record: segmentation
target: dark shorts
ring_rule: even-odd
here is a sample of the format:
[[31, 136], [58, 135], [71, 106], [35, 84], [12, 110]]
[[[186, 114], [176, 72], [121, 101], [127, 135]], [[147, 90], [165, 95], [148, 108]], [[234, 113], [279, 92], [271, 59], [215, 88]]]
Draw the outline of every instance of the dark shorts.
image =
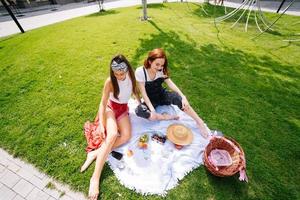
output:
[[[164, 91], [161, 95], [161, 97], [157, 102], [151, 101], [152, 104], [154, 108], [155, 108], [160, 105], [169, 105], [174, 104], [172, 105], [177, 105], [179, 109], [182, 109], [182, 99], [180, 95], [178, 93], [174, 92]], [[135, 112], [137, 116], [148, 119], [150, 116], [151, 111], [150, 111], [148, 107], [145, 103], [141, 103], [135, 110]]]

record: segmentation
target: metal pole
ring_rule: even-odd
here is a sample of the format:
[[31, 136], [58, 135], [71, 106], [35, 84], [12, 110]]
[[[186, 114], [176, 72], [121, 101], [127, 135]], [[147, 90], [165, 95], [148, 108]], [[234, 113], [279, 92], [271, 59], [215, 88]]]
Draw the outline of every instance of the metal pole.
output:
[[285, 2], [287, 0], [283, 0], [280, 5], [277, 11], [277, 13], [278, 13]]
[[26, 33], [25, 32], [22, 27], [19, 23], [17, 19], [14, 15], [13, 13], [5, 1], [6, 0], [1, 0], [1, 2], [8, 12], [18, 27], [22, 33]]
[[55, 6], [55, 4], [57, 4], [56, 0], [49, 0], [51, 9], [51, 11], [54, 11], [58, 10]]
[[99, 8], [99, 12], [104, 12], [105, 10], [104, 11], [104, 7], [103, 3], [104, 5], [104, 0], [97, 0], [98, 2]]
[[142, 0], [143, 8], [143, 20], [147, 20], [148, 19], [147, 14], [147, 1], [146, 0]]

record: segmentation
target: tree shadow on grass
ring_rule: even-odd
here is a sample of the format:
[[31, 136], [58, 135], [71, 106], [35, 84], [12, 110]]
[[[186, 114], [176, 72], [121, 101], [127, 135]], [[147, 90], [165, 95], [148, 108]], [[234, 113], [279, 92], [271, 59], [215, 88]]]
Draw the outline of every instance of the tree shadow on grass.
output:
[[[189, 3], [195, 5], [197, 7], [196, 10], [193, 11], [193, 15], [194, 14], [200, 17], [209, 17], [207, 18], [214, 17], [218, 17], [222, 16], [226, 14], [225, 11], [224, 6], [214, 5], [207, 3], [201, 3], [203, 4], [195, 3]], [[227, 12], [230, 12], [234, 10], [233, 8], [227, 8]]]
[[[298, 84], [300, 75], [298, 70], [299, 66], [284, 64], [268, 56], [257, 56], [238, 49], [226, 47], [220, 47], [214, 44], [206, 44], [199, 47], [196, 42], [184, 35], [180, 35], [174, 31], [162, 30], [154, 21], [148, 21], [158, 33], [152, 34], [148, 37], [140, 39], [140, 44], [132, 60], [135, 67], [142, 63], [149, 51], [155, 48], [163, 48], [168, 56], [170, 72], [170, 76], [187, 97], [195, 109], [203, 118], [210, 128], [218, 128], [237, 140], [244, 147], [250, 166], [250, 174], [261, 173], [260, 177], [248, 177], [254, 180], [259, 181], [262, 187], [257, 194], [257, 198], [262, 198], [266, 196], [258, 196], [266, 193], [275, 199], [277, 195], [282, 197], [295, 198], [295, 193], [290, 193], [291, 188], [281, 183], [295, 178], [296, 174], [291, 172], [287, 177], [282, 175], [283, 169], [275, 167], [274, 162], [278, 162], [287, 167], [292, 167], [292, 163], [297, 161], [281, 156], [285, 153], [290, 154], [296, 152], [294, 143], [295, 139], [293, 127], [284, 127], [286, 117], [297, 117], [299, 113], [295, 107], [299, 106], [297, 95], [299, 88]], [[209, 176], [209, 182], [214, 189], [217, 199], [221, 199], [225, 196], [235, 199], [248, 199], [248, 192], [247, 185], [240, 183], [234, 178], [221, 179]], [[263, 165], [256, 160], [256, 156], [263, 158], [266, 153], [273, 154], [274, 158], [268, 158]], [[288, 134], [284, 140], [277, 134], [278, 129]], [[272, 173], [265, 171], [265, 165], [269, 166]], [[183, 191], [171, 190], [172, 195]], [[264, 153], [260, 155], [261, 149], [264, 149]], [[197, 191], [197, 187], [189, 189]], [[268, 192], [271, 187], [273, 193]], [[288, 147], [283, 150], [282, 146]], [[276, 123], [272, 123], [275, 119]]]
[[[155, 48], [162, 47], [170, 56], [171, 67], [174, 67], [175, 72], [179, 68], [193, 70], [195, 65], [201, 70], [208, 70], [211, 68], [222, 71], [222, 67], [225, 70], [229, 70], [233, 73], [239, 73], [239, 69], [246, 70], [252, 69], [269, 70], [273, 72], [269, 75], [271, 76], [281, 75], [295, 78], [299, 76], [294, 66], [285, 66], [269, 57], [268, 56], [258, 57], [245, 53], [241, 50], [225, 47], [221, 48], [214, 44], [210, 44], [204, 45], [199, 48], [196, 47], [198, 44], [186, 35], [182, 36], [188, 41], [183, 41], [180, 35], [172, 31], [165, 31], [158, 27], [155, 22], [150, 20], [149, 22], [155, 29], [159, 31], [159, 34], [151, 34], [149, 39], [140, 39], [141, 46], [137, 49], [132, 61], [134, 66], [138, 66], [141, 57], [146, 55], [151, 50]], [[247, 66], [244, 68], [240, 67], [242, 66]]]
[[[164, 4], [160, 3], [149, 3], [151, 4], [147, 4], [147, 8], [152, 9], [163, 9], [167, 8]], [[140, 6], [138, 7], [137, 8], [137, 9], [141, 9], [144, 7]]]
[[285, 36], [283, 34], [276, 30], [270, 30], [270, 29], [265, 32], [268, 33], [272, 35], [281, 36]]
[[110, 15], [117, 14], [121, 12], [114, 10], [107, 10], [103, 12], [98, 12], [90, 15], [84, 16], [87, 17], [96, 17]]
[[155, 29], [159, 31], [159, 34], [152, 34], [150, 39], [140, 39], [141, 44], [133, 58], [133, 63], [136, 67], [141, 59], [141, 56], [145, 56], [147, 52], [155, 48], [162, 47], [169, 54], [170, 66], [174, 68], [170, 71], [173, 72], [176, 77], [176, 71], [181, 70], [190, 75], [191, 75], [198, 70], [203, 72], [208, 71], [218, 76], [213, 79], [227, 80], [228, 79], [227, 75], [232, 76], [239, 74], [250, 73], [248, 79], [259, 81], [257, 76], [264, 74], [266, 77], [285, 82], [290, 82], [295, 83], [299, 76], [295, 66], [283, 65], [280, 63], [267, 56], [258, 57], [245, 53], [240, 50], [224, 47], [222, 49], [213, 44], [208, 44], [196, 49], [197, 43], [187, 36], [186, 37], [187, 41], [183, 41], [179, 35], [172, 31], [165, 31], [158, 27], [154, 21], [148, 21]]
[[14, 38], [18, 35], [25, 35], [21, 33], [15, 33], [17, 34], [13, 34], [8, 36], [0, 37], [0, 43], [6, 41], [7, 41]]

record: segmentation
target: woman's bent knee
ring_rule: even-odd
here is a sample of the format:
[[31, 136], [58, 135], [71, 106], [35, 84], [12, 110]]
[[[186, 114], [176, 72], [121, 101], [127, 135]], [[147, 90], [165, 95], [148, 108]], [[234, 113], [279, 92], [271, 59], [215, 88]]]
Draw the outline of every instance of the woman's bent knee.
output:
[[131, 133], [130, 132], [123, 135], [122, 134], [121, 132], [121, 137], [124, 142], [125, 142], [129, 141], [131, 137]]
[[178, 94], [174, 92], [174, 93], [171, 94], [173, 95], [170, 95], [172, 99], [172, 104], [178, 106], [179, 109], [182, 109], [183, 108], [182, 103], [182, 99]]
[[142, 104], [140, 104], [140, 105], [136, 107], [135, 112], [137, 116], [147, 119], [150, 118], [150, 114], [151, 115], [149, 110], [148, 109], [146, 105]]

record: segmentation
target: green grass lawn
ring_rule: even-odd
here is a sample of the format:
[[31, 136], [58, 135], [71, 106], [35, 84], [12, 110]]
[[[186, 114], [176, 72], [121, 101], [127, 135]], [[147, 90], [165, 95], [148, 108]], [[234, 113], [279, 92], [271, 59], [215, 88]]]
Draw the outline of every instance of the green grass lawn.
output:
[[[148, 11], [152, 21], [140, 22], [141, 9], [137, 7], [118, 9], [62, 22], [0, 40], [0, 120], [0, 146], [16, 156], [25, 159], [50, 175], [80, 191], [87, 192], [93, 165], [86, 173], [80, 174], [79, 169], [86, 156], [84, 149], [86, 144], [82, 129], [86, 120], [93, 120], [97, 110], [104, 81], [109, 74], [108, 65], [113, 55], [122, 53], [126, 55], [134, 67], [141, 65], [148, 51], [158, 47], [164, 48], [169, 56], [171, 77], [186, 95], [192, 105], [211, 129], [217, 129], [234, 138], [241, 144], [246, 153], [249, 184], [239, 182], [237, 177], [221, 178], [212, 176], [202, 166], [192, 172], [183, 179], [177, 187], [169, 192], [165, 199], [300, 199], [299, 175], [300, 167], [299, 157], [300, 153], [300, 42], [287, 43], [283, 39], [296, 38], [292, 35], [300, 32], [300, 17], [284, 16], [279, 20], [274, 31], [264, 34], [256, 40], [250, 39], [258, 33], [252, 16], [248, 32], [244, 32], [244, 22], [239, 23], [236, 28], [230, 29], [233, 19], [218, 25], [217, 30], [212, 19], [203, 12], [203, 7], [210, 15], [224, 15], [224, 9], [199, 4], [173, 3], [152, 5]], [[159, 195], [144, 197], [122, 186], [106, 164], [101, 181], [101, 199], [160, 199]], [[267, 18], [271, 21], [278, 16], [274, 14], [268, 14]]]

